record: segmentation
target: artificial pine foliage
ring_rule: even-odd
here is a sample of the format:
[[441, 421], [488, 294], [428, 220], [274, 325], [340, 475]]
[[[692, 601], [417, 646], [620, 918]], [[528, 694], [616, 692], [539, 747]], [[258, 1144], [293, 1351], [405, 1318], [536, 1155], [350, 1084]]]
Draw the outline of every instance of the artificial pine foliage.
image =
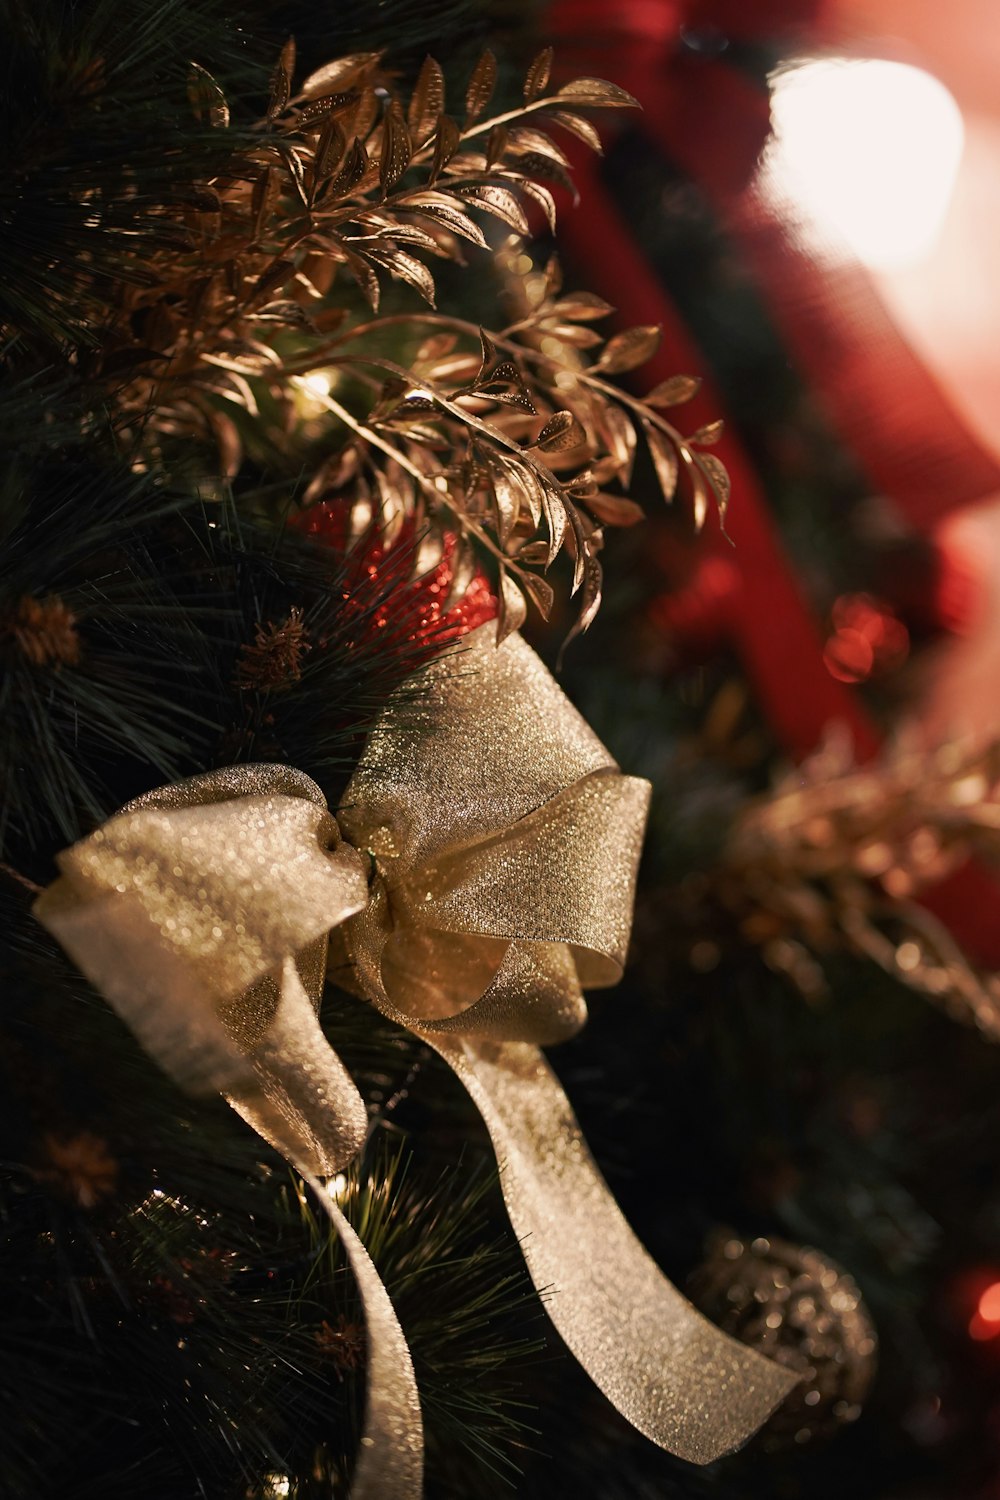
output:
[[[856, 1278], [880, 1334], [879, 1370], [867, 1409], [836, 1436], [760, 1444], [703, 1472], [664, 1456], [619, 1419], [549, 1332], [507, 1221], [481, 1121], [448, 1071], [423, 1044], [329, 984], [321, 1016], [370, 1106], [370, 1140], [335, 1190], [396, 1304], [414, 1358], [427, 1432], [427, 1500], [513, 1495], [636, 1500], [831, 1500], [847, 1491], [870, 1500], [980, 1500], [997, 1474], [990, 1413], [1000, 1391], [992, 1344], [969, 1347], [969, 1316], [984, 1285], [999, 1281], [995, 1068], [989, 1048], [852, 949], [827, 885], [779, 860], [784, 905], [777, 913], [733, 879], [732, 837], [768, 789], [779, 754], [731, 653], [663, 680], [659, 552], [637, 521], [680, 488], [673, 539], [729, 498], [709, 427], [687, 440], [673, 423], [695, 383], [677, 376], [643, 397], [617, 388], [656, 346], [655, 328], [607, 331], [608, 303], [565, 285], [553, 249], [554, 208], [568, 208], [571, 150], [596, 145], [600, 108], [628, 109], [621, 88], [558, 74], [526, 8], [401, 0], [334, 10], [260, 0], [240, 11], [186, 0], [1, 1], [4, 146], [0, 172], [0, 1121], [0, 1495], [81, 1500], [308, 1500], [347, 1495], [361, 1421], [367, 1351], [360, 1304], [341, 1251], [291, 1170], [222, 1104], [189, 1099], [166, 1078], [30, 915], [59, 851], [147, 789], [216, 767], [269, 760], [303, 769], [336, 808], [372, 721], [414, 669], [495, 615], [501, 634], [526, 622], [546, 655], [595, 618], [607, 542], [611, 587], [600, 630], [566, 654], [563, 682], [614, 755], [657, 787], [629, 977], [554, 1060], [626, 1216], [681, 1287], [720, 1232], [815, 1244]], [[606, 175], [705, 349], [815, 594], [825, 606], [857, 572], [842, 546], [842, 506], [862, 499], [857, 474], [800, 390], [718, 224], [668, 167], [622, 132]], [[807, 461], [790, 472], [770, 439], [797, 430]], [[760, 78], [774, 58], [744, 50], [736, 63]]]

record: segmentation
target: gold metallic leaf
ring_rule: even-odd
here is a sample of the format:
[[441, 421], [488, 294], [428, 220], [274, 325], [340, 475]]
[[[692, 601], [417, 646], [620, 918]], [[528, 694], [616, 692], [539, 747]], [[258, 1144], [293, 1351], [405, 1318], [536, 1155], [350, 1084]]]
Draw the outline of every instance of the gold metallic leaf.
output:
[[225, 127], [229, 125], [230, 115], [228, 104], [223, 90], [213, 76], [203, 67], [192, 61], [188, 77], [187, 94], [195, 116], [200, 120], [206, 115], [211, 125], [217, 127]]
[[603, 146], [597, 130], [590, 120], [569, 111], [559, 110], [553, 112], [551, 118], [564, 129], [575, 136], [586, 144], [598, 155], [603, 155]]
[[357, 85], [372, 71], [381, 59], [381, 52], [364, 52], [341, 57], [323, 66], [307, 77], [303, 84], [298, 97], [305, 99], [314, 99], [335, 90], [345, 90]]
[[348, 151], [341, 169], [330, 185], [330, 195], [335, 198], [345, 197], [361, 182], [369, 168], [369, 158], [363, 142], [355, 137]]
[[435, 307], [435, 286], [432, 274], [422, 262], [398, 248], [387, 250], [374, 248], [369, 252], [371, 258], [389, 270], [392, 274], [415, 288], [431, 307]]
[[586, 440], [586, 432], [574, 414], [566, 409], [555, 413], [546, 421], [531, 445], [549, 452], [563, 452], [577, 447]]
[[541, 331], [548, 337], [552, 337], [575, 348], [593, 348], [603, 343], [602, 336], [592, 329], [575, 324], [549, 324], [547, 320], [540, 325]]
[[569, 159], [555, 141], [543, 131], [532, 125], [516, 124], [508, 128], [509, 149], [515, 154], [525, 152], [534, 153], [552, 158], [564, 167], [570, 167]]
[[290, 98], [292, 77], [294, 72], [296, 50], [294, 37], [290, 36], [282, 48], [279, 58], [270, 80], [270, 95], [266, 115], [268, 121], [274, 120], [285, 108]]
[[527, 615], [527, 604], [523, 593], [506, 568], [501, 567], [497, 635], [496, 639], [498, 645], [521, 627]]
[[544, 619], [548, 620], [553, 606], [555, 595], [553, 587], [543, 578], [530, 574], [524, 574], [521, 579], [521, 585], [541, 614]]
[[[494, 343], [484, 329], [480, 328], [482, 355], [480, 368], [469, 388], [469, 393], [486, 394], [492, 398], [520, 406], [533, 414], [534, 408], [526, 388], [521, 370], [516, 361], [506, 354], [499, 354]], [[495, 388], [509, 385], [514, 387], [514, 393], [504, 392]]]
[[500, 390], [487, 392], [492, 398], [506, 405], [519, 408], [530, 415], [536, 415], [536, 408], [525, 386], [517, 385], [511, 390]]
[[691, 489], [693, 516], [696, 531], [700, 531], [704, 524], [708, 512], [709, 488], [699, 462], [685, 443], [681, 442], [678, 446], [678, 457], [684, 467]]
[[344, 247], [342, 252], [349, 271], [363, 292], [372, 310], [377, 312], [380, 299], [380, 289], [377, 276], [368, 261], [362, 256]]
[[317, 142], [314, 167], [317, 180], [323, 180], [333, 175], [341, 163], [347, 149], [347, 138], [337, 118], [332, 114], [326, 121]]
[[670, 503], [676, 493], [679, 463], [675, 448], [668, 438], [650, 422], [643, 421], [643, 426], [650, 454], [652, 459], [664, 500]]
[[544, 564], [548, 561], [548, 547], [545, 542], [536, 540], [524, 544], [517, 552], [518, 561], [527, 565]]
[[496, 60], [491, 50], [487, 49], [481, 55], [474, 68], [468, 84], [465, 101], [466, 109], [466, 125], [473, 123], [480, 115], [492, 96], [496, 84], [497, 70]]
[[452, 353], [456, 348], [458, 341], [458, 337], [456, 333], [449, 331], [431, 334], [421, 343], [414, 358], [414, 364], [420, 364], [427, 363], [434, 364]]
[[489, 465], [490, 484], [496, 511], [498, 538], [505, 545], [520, 515], [525, 495], [523, 487], [519, 484], [516, 471], [502, 462]]
[[358, 95], [350, 92], [339, 92], [330, 94], [303, 104], [298, 111], [297, 124], [300, 129], [317, 121], [333, 115], [342, 116], [357, 102]]
[[422, 65], [410, 100], [407, 117], [412, 139], [421, 146], [430, 137], [445, 106], [445, 84], [441, 67], [434, 58], [427, 56]]
[[637, 100], [624, 89], [615, 84], [599, 78], [584, 77], [569, 82], [558, 89], [556, 96], [561, 103], [588, 106], [611, 107], [639, 107]]
[[516, 165], [517, 171], [530, 181], [535, 181], [539, 178], [556, 183], [570, 194], [575, 205], [579, 200], [579, 194], [571, 176], [564, 166], [549, 154], [526, 152], [518, 157]]
[[598, 612], [601, 603], [603, 575], [601, 564], [596, 556], [586, 556], [584, 566], [584, 577], [581, 592], [580, 614], [576, 623], [575, 633], [579, 634], [587, 630]]
[[608, 402], [601, 415], [602, 427], [611, 455], [617, 464], [619, 481], [626, 490], [630, 486], [637, 444], [637, 437], [635, 427], [629, 415], [620, 407]]
[[597, 556], [589, 555], [582, 559], [582, 585], [580, 613], [563, 641], [558, 658], [558, 664], [561, 665], [565, 652], [571, 642], [589, 628], [600, 607], [602, 593], [603, 571]]
[[393, 99], [390, 103], [383, 124], [379, 179], [383, 194], [390, 192], [400, 180], [410, 163], [412, 150], [409, 133], [399, 100]]
[[251, 201], [251, 210], [254, 227], [253, 235], [254, 239], [258, 239], [262, 233], [267, 211], [269, 196], [274, 178], [274, 170], [270, 167], [265, 167], [255, 181], [252, 192]]
[[394, 410], [409, 388], [402, 375], [390, 375], [387, 380], [382, 381], [382, 388], [378, 394], [378, 399], [367, 417], [370, 427], [387, 419], [387, 414]]
[[715, 454], [700, 454], [696, 462], [708, 477], [709, 482], [715, 492], [721, 516], [724, 520], [731, 494], [731, 482], [727, 471], [721, 460]]
[[523, 95], [526, 104], [530, 104], [543, 95], [548, 85], [554, 53], [552, 47], [546, 47], [536, 55], [529, 66], [525, 79]]
[[456, 122], [449, 115], [443, 114], [438, 118], [436, 130], [434, 153], [429, 180], [431, 186], [435, 183], [443, 170], [451, 160], [460, 144], [461, 132]]
[[297, 151], [289, 147], [284, 152], [284, 159], [295, 191], [303, 206], [308, 207], [308, 198], [305, 183], [305, 173], [302, 159]]
[[585, 497], [584, 502], [590, 511], [603, 523], [617, 527], [630, 527], [645, 519], [645, 512], [637, 503], [624, 497], [611, 495], [603, 492]]
[[476, 384], [480, 383], [494, 366], [498, 357], [496, 345], [484, 328], [480, 326], [479, 330], [482, 358], [480, 371], [476, 379]]
[[575, 499], [585, 499], [597, 493], [598, 487], [598, 482], [592, 470], [588, 468], [578, 473], [566, 483], [566, 493]]
[[542, 184], [525, 178], [520, 184], [520, 190], [540, 204], [546, 216], [550, 233], [555, 234], [557, 213], [555, 201], [550, 191]]
[[[548, 552], [546, 566], [554, 559], [563, 545], [570, 522], [575, 513], [572, 506], [567, 504], [562, 492], [556, 485], [549, 483], [540, 483], [542, 510], [548, 531]], [[581, 561], [578, 554], [574, 579], [574, 593], [579, 584], [579, 575], [581, 575]]]
[[555, 302], [551, 310], [553, 314], [569, 321], [593, 321], [601, 319], [613, 313], [615, 309], [601, 297], [585, 291], [573, 293]]
[[657, 325], [643, 325], [626, 330], [613, 336], [608, 342], [593, 369], [604, 373], [615, 374], [628, 371], [644, 363], [655, 353], [661, 338], [661, 328]]
[[295, 273], [295, 265], [293, 261], [283, 257], [277, 261], [259, 277], [254, 290], [254, 300], [259, 301], [287, 283]]
[[474, 187], [459, 189], [461, 196], [497, 217], [521, 234], [529, 234], [529, 225], [523, 209], [515, 195], [510, 189], [490, 182]]
[[724, 430], [724, 421], [716, 420], [701, 427], [687, 437], [687, 442], [692, 445], [711, 445], [716, 443], [722, 435]]
[[[523, 489], [526, 501], [533, 525], [537, 527], [541, 521], [545, 496], [545, 488], [536, 472], [527, 465], [511, 456], [505, 456], [504, 461], [507, 467], [515, 473]], [[545, 544], [547, 564], [558, 550], [558, 544], [553, 551], [551, 541]]]
[[366, 142], [377, 122], [381, 119], [383, 111], [381, 99], [373, 88], [366, 88], [359, 95], [354, 106], [352, 114], [345, 118], [344, 125], [345, 133]]
[[606, 454], [594, 461], [591, 467], [587, 472], [591, 474], [596, 484], [600, 486], [612, 479], [621, 480], [621, 466], [617, 458], [610, 454]]
[[673, 407], [686, 403], [696, 394], [702, 384], [700, 378], [679, 374], [671, 377], [657, 384], [644, 398], [645, 403], [654, 407]]
[[487, 168], [494, 166], [503, 156], [508, 146], [509, 134], [506, 125], [497, 122], [490, 130], [487, 139], [485, 154]]
[[417, 390], [409, 393], [382, 416], [376, 417], [374, 412], [369, 415], [369, 425], [375, 425], [376, 421], [383, 423], [401, 422], [405, 421], [410, 422], [429, 415], [436, 415], [438, 410], [437, 406], [433, 399]]
[[486, 247], [487, 241], [479, 225], [459, 208], [453, 199], [443, 194], [429, 192], [420, 194], [407, 194], [404, 201], [400, 206], [427, 216], [452, 232], [482, 248]]

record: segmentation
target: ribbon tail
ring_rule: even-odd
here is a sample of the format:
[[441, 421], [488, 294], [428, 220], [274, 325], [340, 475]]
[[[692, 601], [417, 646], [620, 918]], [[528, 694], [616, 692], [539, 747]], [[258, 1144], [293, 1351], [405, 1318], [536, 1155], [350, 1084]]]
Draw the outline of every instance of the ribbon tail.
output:
[[[269, 1019], [261, 1037], [244, 1051], [252, 1073], [245, 1083], [225, 1090], [228, 1103], [265, 1139], [301, 1172], [330, 1175], [348, 1164], [362, 1147], [367, 1131], [367, 1112], [359, 1091], [322, 1030], [312, 1001], [298, 969], [300, 965], [317, 997], [321, 989], [327, 942], [325, 937], [295, 958], [285, 957], [278, 980], [269, 976], [237, 1000], [233, 1012], [251, 1017], [262, 1011]], [[239, 1032], [240, 1019], [230, 1020], [230, 1025]]]
[[[423, 1433], [419, 1398], [409, 1348], [384, 1285], [364, 1245], [320, 1179], [350, 1162], [363, 1145], [368, 1118], [359, 1092], [324, 1035], [295, 961], [289, 957], [283, 964], [279, 983], [270, 978], [262, 982], [264, 989], [277, 989], [277, 1005], [267, 996], [271, 1018], [263, 1039], [248, 1054], [255, 1075], [252, 1085], [227, 1093], [228, 1103], [288, 1160], [312, 1189], [342, 1243], [362, 1299], [367, 1332], [366, 1420], [350, 1490], [350, 1500], [418, 1500], [422, 1493]], [[298, 957], [312, 989], [321, 986], [326, 950], [326, 938]]]
[[322, 1205], [342, 1243], [362, 1298], [366, 1322], [368, 1362], [365, 1425], [350, 1489], [350, 1500], [419, 1500], [423, 1487], [423, 1428], [418, 1393], [409, 1348], [387, 1292], [361, 1240], [319, 1179], [307, 1172], [301, 1174]]
[[539, 1050], [530, 1044], [475, 1042], [421, 1030], [420, 1034], [452, 1067], [480, 1110], [501, 1166], [501, 1182], [509, 1215], [536, 1289], [555, 1293], [545, 1301], [546, 1310], [572, 1353], [621, 1414], [650, 1439], [685, 1460], [704, 1465], [744, 1444], [795, 1386], [798, 1377], [725, 1335], [701, 1315], [666, 1278], [632, 1232], [591, 1157], [566, 1095]]

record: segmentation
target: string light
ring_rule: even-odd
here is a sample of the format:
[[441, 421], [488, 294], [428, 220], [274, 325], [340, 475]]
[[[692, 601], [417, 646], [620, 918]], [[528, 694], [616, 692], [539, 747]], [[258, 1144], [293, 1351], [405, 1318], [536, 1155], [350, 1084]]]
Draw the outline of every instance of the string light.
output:
[[300, 378], [300, 385], [308, 392], [316, 398], [321, 399], [329, 394], [332, 384], [331, 378], [326, 372], [310, 372]]
[[327, 399], [333, 386], [333, 377], [329, 372], [315, 371], [293, 378], [292, 384], [296, 391], [298, 399], [297, 404], [304, 418], [316, 417], [327, 410]]
[[343, 1172], [337, 1172], [326, 1184], [326, 1188], [328, 1195], [336, 1200], [342, 1197], [346, 1190], [348, 1185], [348, 1180], [346, 1176]]

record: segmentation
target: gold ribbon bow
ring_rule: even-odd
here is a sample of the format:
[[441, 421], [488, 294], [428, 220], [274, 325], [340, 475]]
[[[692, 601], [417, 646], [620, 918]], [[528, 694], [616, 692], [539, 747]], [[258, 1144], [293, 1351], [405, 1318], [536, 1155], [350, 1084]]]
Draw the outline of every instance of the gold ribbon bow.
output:
[[535, 1285], [552, 1292], [545, 1306], [566, 1344], [621, 1413], [653, 1440], [688, 1460], [706, 1463], [744, 1442], [789, 1391], [795, 1378], [712, 1327], [666, 1280], [629, 1229], [584, 1143], [569, 1103], [538, 1047], [571, 1035], [587, 1018], [582, 989], [616, 983], [626, 954], [649, 784], [624, 775], [527, 645], [515, 635], [497, 648], [489, 624], [469, 635], [466, 651], [436, 661], [395, 692], [376, 725], [335, 819], [315, 783], [289, 767], [235, 766], [146, 794], [59, 857], [61, 876], [38, 900], [34, 911], [165, 1068], [190, 1090], [218, 1090], [313, 1186], [341, 1236], [364, 1298], [370, 1338], [367, 1424], [352, 1488], [353, 1500], [418, 1497], [423, 1477], [420, 1409], [408, 1350], [388, 1297], [361, 1243], [319, 1180], [350, 1162], [365, 1137], [364, 1101], [318, 1026], [317, 1015], [332, 928], [360, 993], [435, 1047], [463, 1081], [483, 1116], [499, 1160], [507, 1208]]

